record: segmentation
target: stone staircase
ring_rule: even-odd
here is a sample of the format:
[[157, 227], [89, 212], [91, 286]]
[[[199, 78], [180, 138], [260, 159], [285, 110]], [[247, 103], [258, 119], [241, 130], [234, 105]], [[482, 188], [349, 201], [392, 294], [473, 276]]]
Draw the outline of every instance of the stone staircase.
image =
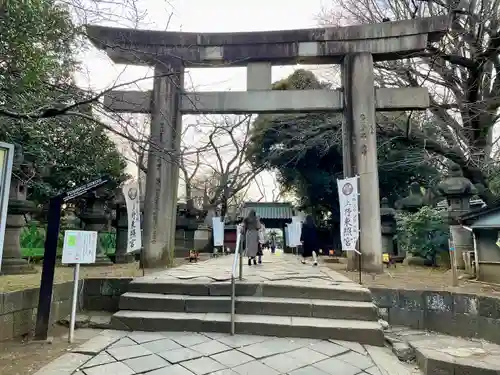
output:
[[[383, 334], [369, 290], [353, 282], [335, 283], [326, 283], [320, 286], [294, 280], [290, 281], [255, 282], [243, 281], [236, 284], [236, 309], [235, 329], [236, 333], [322, 339], [332, 339], [358, 342], [364, 344], [383, 346], [384, 342]], [[171, 331], [230, 332], [231, 302], [231, 284], [227, 282], [206, 283], [183, 281], [170, 281], [152, 278], [139, 278], [129, 283], [129, 291], [120, 297], [120, 310], [112, 318], [111, 323], [114, 329], [150, 331]]]

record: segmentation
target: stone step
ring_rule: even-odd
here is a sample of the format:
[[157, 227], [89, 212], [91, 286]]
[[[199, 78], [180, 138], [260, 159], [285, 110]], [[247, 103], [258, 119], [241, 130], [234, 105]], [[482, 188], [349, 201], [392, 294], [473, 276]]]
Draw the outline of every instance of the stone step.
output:
[[[242, 315], [236, 315], [235, 326], [235, 332], [241, 334], [252, 334], [268, 336], [343, 340], [378, 346], [384, 346], [383, 332], [379, 323], [366, 321], [301, 317], [256, 315]], [[111, 324], [114, 329], [133, 331], [179, 331], [202, 332], [217, 332], [226, 333], [230, 332], [230, 313], [199, 313], [144, 311], [137, 311], [121, 310], [112, 316]]]
[[[375, 308], [372, 302], [347, 301], [272, 297], [237, 296], [236, 301], [236, 314], [287, 316], [307, 317], [372, 321], [377, 321], [377, 316]], [[121, 296], [119, 308], [125, 310], [163, 311], [201, 313], [230, 313], [231, 300], [229, 296], [194, 296], [128, 292]]]
[[356, 301], [329, 300], [315, 299], [290, 298], [270, 297], [258, 297], [249, 296], [245, 297], [236, 297], [236, 314], [289, 316], [322, 318], [331, 319], [341, 319], [371, 321], [378, 321], [377, 312], [375, 306], [372, 302]]
[[[304, 283], [279, 283], [275, 282], [265, 283], [253, 283], [244, 281], [236, 283], [236, 296], [249, 296], [316, 299], [372, 302], [371, 295], [369, 290], [355, 283], [347, 282], [333, 283], [329, 285], [315, 286], [304, 285]], [[181, 282], [166, 282], [160, 279], [152, 278], [140, 278], [131, 282], [128, 287], [128, 292], [201, 296], [231, 296], [231, 286], [230, 282], [211, 283]]]

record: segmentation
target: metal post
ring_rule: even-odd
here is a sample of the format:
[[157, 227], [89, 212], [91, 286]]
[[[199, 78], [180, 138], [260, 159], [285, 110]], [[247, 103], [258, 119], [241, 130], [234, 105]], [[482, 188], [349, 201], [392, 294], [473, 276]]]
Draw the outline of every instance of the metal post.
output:
[[231, 331], [231, 335], [234, 335], [235, 333], [235, 282], [234, 275], [232, 275], [231, 278], [231, 289], [232, 287], [231, 296], [231, 328], [230, 326]]
[[[450, 236], [449, 245], [450, 259], [452, 275], [452, 286], [454, 287], [458, 286], [458, 281], [457, 272], [456, 261], [455, 257], [456, 251], [453, 239]], [[450, 233], [451, 235], [451, 230]]]
[[[359, 283], [362, 284], [362, 273], [361, 269], [362, 265], [361, 253], [359, 253], [358, 256], [358, 260], [359, 276]], [[358, 244], [358, 248], [359, 250], [359, 246]]]
[[362, 263], [360, 245], [361, 236], [360, 215], [360, 182], [359, 184], [360, 179], [358, 178], [356, 182], [357, 182], [357, 186], [358, 212], [358, 240], [356, 244], [356, 245], [358, 252], [357, 256], [358, 258], [358, 264], [359, 280], [359, 284], [362, 284]]
[[241, 249], [239, 251], [239, 280], [241, 281], [243, 277], [243, 255]]
[[52, 298], [53, 284], [57, 251], [58, 239], [61, 215], [61, 199], [59, 197], [51, 199], [49, 204], [48, 221], [46, 237], [44, 249], [44, 258], [41, 279], [35, 334], [35, 339], [40, 340], [46, 340], [48, 335], [49, 323]]
[[73, 342], [76, 317], [76, 312], [78, 296], [79, 276], [80, 265], [81, 264], [77, 263], [74, 268], [74, 277], [73, 296], [71, 313], [70, 324], [69, 334], [68, 341], [70, 344]]

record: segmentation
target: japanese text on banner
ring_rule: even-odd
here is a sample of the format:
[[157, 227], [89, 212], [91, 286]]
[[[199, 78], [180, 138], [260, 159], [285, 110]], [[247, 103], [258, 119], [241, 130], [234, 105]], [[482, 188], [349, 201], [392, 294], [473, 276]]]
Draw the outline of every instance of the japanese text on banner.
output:
[[340, 215], [340, 225], [342, 248], [343, 251], [357, 251], [356, 246], [359, 236], [359, 230], [358, 213], [359, 209], [358, 204], [358, 176], [341, 180], [337, 180], [338, 184]]
[[139, 191], [137, 183], [132, 183], [127, 185], [123, 186], [123, 192], [126, 202], [128, 221], [127, 253], [137, 250], [142, 249], [141, 227], [140, 218], [140, 208]]

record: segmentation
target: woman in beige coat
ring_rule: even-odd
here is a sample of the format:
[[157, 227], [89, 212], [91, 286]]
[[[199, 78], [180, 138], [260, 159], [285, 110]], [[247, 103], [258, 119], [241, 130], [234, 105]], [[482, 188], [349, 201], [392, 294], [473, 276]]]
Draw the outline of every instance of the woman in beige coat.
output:
[[244, 235], [245, 243], [245, 251], [248, 258], [248, 263], [249, 267], [253, 262], [254, 265], [258, 264], [256, 258], [258, 254], [259, 250], [259, 232], [261, 225], [259, 220], [256, 214], [255, 210], [250, 210], [248, 216], [244, 219], [242, 227], [242, 234]]

